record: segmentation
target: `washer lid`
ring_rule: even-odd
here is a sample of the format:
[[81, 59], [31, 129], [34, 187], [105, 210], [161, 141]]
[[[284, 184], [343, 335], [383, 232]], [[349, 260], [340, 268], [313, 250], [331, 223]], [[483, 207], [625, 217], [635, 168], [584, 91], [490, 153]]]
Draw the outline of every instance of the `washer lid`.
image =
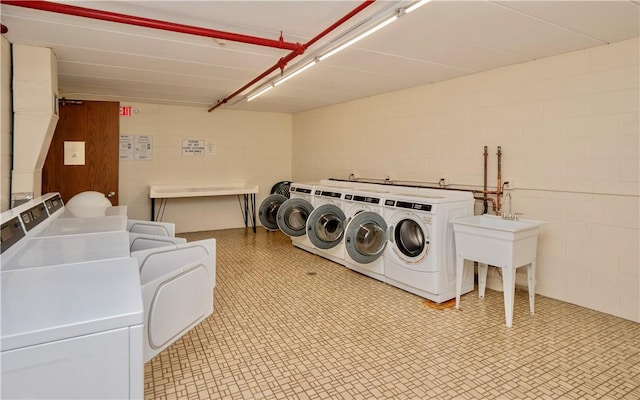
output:
[[340, 243], [344, 235], [346, 220], [344, 212], [337, 206], [333, 204], [324, 204], [313, 210], [307, 221], [307, 233], [312, 244], [318, 248], [323, 249], [331, 249]]
[[354, 216], [349, 223], [346, 229], [345, 236], [345, 248], [350, 257], [355, 261], [362, 264], [367, 264], [372, 262], [379, 258], [383, 254], [388, 239], [387, 225], [383, 217], [376, 213], [369, 211], [364, 211]]
[[144, 315], [137, 260], [132, 257], [114, 260], [104, 260], [68, 265], [58, 265], [49, 267], [25, 269], [2, 272], [1, 287], [1, 335], [0, 346], [2, 351], [20, 348], [115, 329], [142, 324]]
[[281, 231], [291, 237], [296, 237], [303, 236], [306, 232], [306, 227], [307, 219], [313, 210], [313, 206], [306, 200], [302, 198], [292, 198], [283, 203], [277, 211], [277, 225]]
[[265, 198], [261, 204], [258, 213], [260, 221], [264, 228], [270, 231], [278, 231], [277, 218], [277, 213], [279, 208], [287, 199], [284, 195], [278, 194], [272, 194]]

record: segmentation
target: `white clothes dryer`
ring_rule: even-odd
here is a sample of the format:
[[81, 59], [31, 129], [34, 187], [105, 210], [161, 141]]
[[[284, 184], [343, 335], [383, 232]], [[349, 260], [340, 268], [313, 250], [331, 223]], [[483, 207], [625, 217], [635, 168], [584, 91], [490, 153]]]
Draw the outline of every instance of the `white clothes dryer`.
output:
[[384, 270], [385, 270], [383, 254], [389, 237], [387, 225], [383, 217], [384, 192], [370, 190], [354, 189], [349, 191], [345, 194], [344, 207], [348, 222], [345, 231], [344, 247], [345, 251], [345, 266], [355, 271], [381, 281], [385, 281]]
[[306, 229], [307, 219], [314, 209], [315, 197], [315, 185], [312, 183], [291, 183], [289, 191], [291, 197], [280, 205], [276, 214], [276, 220], [278, 228], [284, 233], [291, 238], [293, 246], [315, 254], [315, 248], [309, 239]]
[[344, 265], [344, 248], [342, 244], [344, 236], [344, 230], [346, 226], [346, 218], [343, 208], [343, 199], [346, 189], [335, 186], [316, 186], [315, 195], [315, 208], [309, 217], [306, 228], [309, 239], [316, 249], [316, 254], [322, 257], [342, 265]]
[[[389, 225], [390, 241], [384, 253], [385, 265], [385, 282], [438, 303], [455, 298], [455, 269], [456, 263], [455, 246], [451, 221], [457, 218], [473, 215], [473, 197], [471, 192], [457, 193], [452, 196], [441, 190], [434, 190], [431, 194], [423, 189], [419, 194], [390, 194], [385, 198], [384, 217]], [[467, 268], [463, 280], [463, 294], [473, 290], [473, 268]]]

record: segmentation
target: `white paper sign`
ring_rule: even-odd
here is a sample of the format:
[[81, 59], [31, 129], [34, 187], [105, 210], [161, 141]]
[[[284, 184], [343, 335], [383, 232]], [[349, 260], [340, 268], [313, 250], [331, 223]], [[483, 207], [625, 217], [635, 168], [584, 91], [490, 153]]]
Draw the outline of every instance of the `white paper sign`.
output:
[[85, 142], [81, 141], [64, 141], [64, 165], [85, 165]]
[[206, 140], [205, 149], [205, 155], [208, 156], [214, 156], [216, 152], [216, 142], [212, 140]]
[[120, 135], [120, 145], [119, 160], [138, 160], [147, 161], [152, 160], [153, 148], [153, 137], [146, 135]]
[[183, 140], [182, 148], [182, 152], [183, 156], [203, 156], [205, 152], [205, 140], [195, 140], [191, 139], [189, 140]]
[[120, 135], [120, 139], [119, 160], [134, 160], [133, 147], [133, 136]]
[[152, 136], [134, 136], [134, 158], [137, 160], [152, 160], [153, 148], [153, 140]]

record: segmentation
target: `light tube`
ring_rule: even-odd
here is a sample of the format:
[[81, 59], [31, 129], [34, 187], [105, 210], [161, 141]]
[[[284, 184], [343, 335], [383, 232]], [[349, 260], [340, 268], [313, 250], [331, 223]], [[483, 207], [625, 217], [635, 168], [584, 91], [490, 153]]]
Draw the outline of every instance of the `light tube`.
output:
[[407, 14], [413, 11], [427, 3], [431, 1], [432, 0], [422, 0], [415, 2], [415, 3], [408, 7], [404, 10], [405, 14]]
[[310, 68], [316, 64], [318, 62], [315, 60], [312, 61], [301, 68], [288, 75], [285, 76], [281, 79], [275, 82], [274, 82], [273, 86], [277, 86], [292, 78]]
[[357, 42], [384, 27], [397, 20], [399, 16], [394, 15], [368, 30], [352, 39], [346, 42], [334, 49], [323, 55], [318, 58], [319, 62], [352, 45]]
[[247, 101], [250, 101], [265, 93], [270, 90], [274, 87], [272, 84], [269, 84], [268, 86], [263, 89], [252, 95], [247, 98]]

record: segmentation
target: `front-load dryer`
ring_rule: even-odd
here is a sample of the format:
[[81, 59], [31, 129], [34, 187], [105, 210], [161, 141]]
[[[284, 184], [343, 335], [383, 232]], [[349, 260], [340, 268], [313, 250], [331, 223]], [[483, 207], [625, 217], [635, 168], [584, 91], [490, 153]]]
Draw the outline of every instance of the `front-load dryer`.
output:
[[290, 186], [290, 199], [281, 204], [277, 212], [276, 219], [278, 228], [284, 233], [290, 237], [294, 246], [315, 254], [315, 248], [309, 239], [306, 229], [307, 219], [314, 209], [315, 198], [314, 193], [315, 186], [311, 183], [292, 183]]
[[384, 192], [358, 189], [346, 191], [344, 203], [345, 211], [348, 221], [345, 231], [344, 245], [345, 253], [345, 266], [355, 271], [381, 281], [385, 281], [384, 269], [385, 270], [383, 254], [389, 237], [388, 232], [388, 225], [383, 217]]
[[[427, 191], [423, 191], [419, 194], [390, 194], [385, 198], [384, 215], [386, 221], [389, 225], [390, 241], [384, 253], [385, 265], [385, 282], [438, 303], [455, 298], [455, 251], [450, 220], [473, 214], [473, 198], [471, 193], [466, 196], [458, 194], [448, 196], [440, 190], [435, 191], [431, 194]], [[467, 268], [463, 280], [463, 294], [473, 290], [473, 268]]]
[[344, 248], [343, 246], [344, 230], [346, 226], [346, 217], [343, 209], [344, 205], [342, 200], [346, 189], [335, 186], [317, 186], [315, 192], [315, 208], [309, 217], [307, 223], [306, 228], [309, 239], [316, 249], [316, 253], [322, 257], [342, 265], [344, 265]]
[[258, 213], [259, 219], [264, 228], [268, 231], [278, 231], [279, 229], [277, 222], [277, 215], [279, 207], [288, 199], [284, 195], [278, 194], [271, 194], [264, 199], [261, 204], [259, 208]]

